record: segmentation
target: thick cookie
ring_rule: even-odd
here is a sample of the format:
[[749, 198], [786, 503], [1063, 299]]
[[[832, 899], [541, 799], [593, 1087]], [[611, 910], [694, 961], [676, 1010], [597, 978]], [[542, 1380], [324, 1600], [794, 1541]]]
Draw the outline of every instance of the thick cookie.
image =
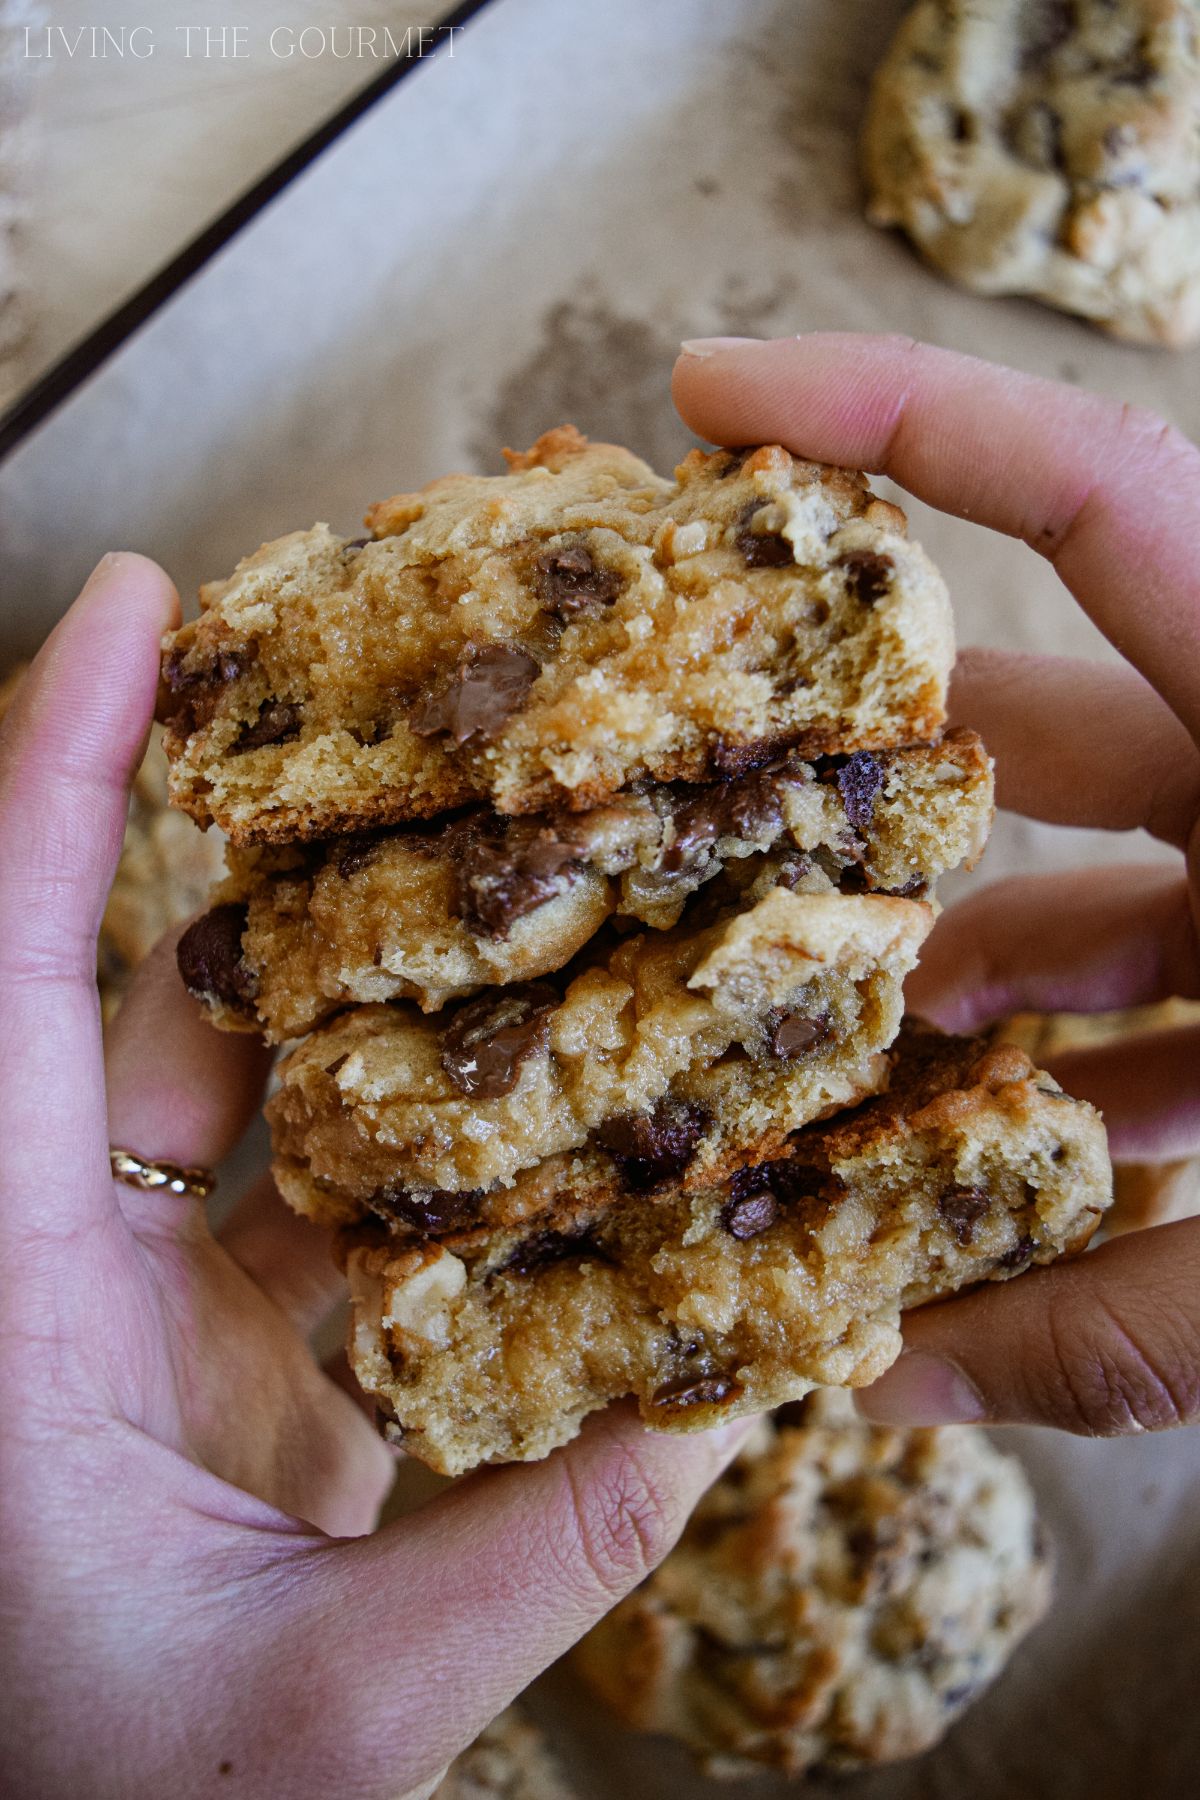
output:
[[572, 1795], [547, 1748], [542, 1733], [513, 1707], [494, 1720], [471, 1746], [454, 1760], [431, 1800], [572, 1800]]
[[776, 1413], [700, 1503], [675, 1550], [651, 1577], [598, 1625], [574, 1652], [575, 1666], [627, 1724], [682, 1739], [711, 1775], [740, 1776], [768, 1767], [796, 1776], [810, 1770], [845, 1771], [906, 1758], [931, 1748], [1003, 1667], [1050, 1602], [1052, 1575], [1029, 1486], [1017, 1460], [996, 1450], [981, 1432], [963, 1426], [905, 1432], [870, 1426], [858, 1417], [849, 1396], [830, 1390]]
[[262, 1031], [274, 1041], [299, 1036], [344, 1005], [408, 997], [430, 1012], [485, 987], [539, 978], [564, 966], [613, 912], [657, 928], [672, 928], [695, 890], [726, 873], [716, 892], [728, 903], [750, 904], [778, 882], [797, 891], [926, 895], [942, 872], [982, 851], [992, 816], [992, 766], [975, 734], [955, 730], [938, 745], [828, 759], [815, 767], [792, 753], [776, 767], [705, 787], [651, 784], [586, 813], [534, 814], [515, 819], [479, 810], [424, 829], [394, 830], [297, 847], [230, 849], [228, 878], [213, 894], [214, 915], [199, 919], [179, 945], [180, 971], [220, 1025]]
[[174, 803], [204, 823], [215, 819], [237, 843], [305, 840], [424, 817], [479, 800], [506, 814], [593, 807], [637, 779], [706, 781], [744, 772], [793, 747], [808, 755], [885, 748], [938, 737], [953, 649], [948, 599], [936, 569], [906, 537], [903, 513], [872, 495], [861, 475], [799, 461], [779, 447], [688, 455], [671, 485], [622, 448], [592, 445], [567, 426], [548, 433], [502, 477], [451, 476], [371, 508], [372, 539], [347, 542], [321, 525], [265, 545], [227, 580], [202, 590], [202, 615], [166, 640], [162, 705]]
[[688, 1190], [671, 1181], [647, 1197], [635, 1164], [631, 1181], [601, 1173], [590, 1160], [564, 1157], [518, 1181], [507, 1216], [526, 1205], [522, 1223], [459, 1225], [452, 1207], [397, 1205], [394, 1224], [352, 1227], [342, 1238], [354, 1305], [350, 1355], [356, 1376], [409, 1452], [446, 1474], [457, 1474], [481, 1462], [538, 1459], [576, 1434], [585, 1415], [615, 1398], [634, 1395], [646, 1424], [664, 1430], [697, 1430], [801, 1396], [815, 1384], [861, 1386], [877, 1378], [900, 1352], [900, 1310], [984, 1279], [1003, 1279], [1086, 1244], [1111, 1194], [1103, 1126], [1094, 1109], [1069, 1098], [1017, 1051], [915, 1029], [905, 1031], [890, 1092], [834, 1119], [799, 1131], [772, 1161], [741, 1170], [729, 1180]]
[[753, 908], [706, 927], [687, 926], [591, 946], [581, 968], [550, 982], [504, 988], [431, 1018], [404, 1002], [353, 1009], [312, 1034], [282, 1063], [279, 1089], [268, 1105], [279, 1190], [299, 1210], [333, 1223], [415, 1191], [488, 1189], [551, 1156], [592, 1143], [619, 1156], [665, 1163], [662, 1171], [700, 1181], [757, 1149], [770, 1154], [797, 1125], [880, 1090], [888, 1073], [885, 1053], [900, 1024], [903, 982], [933, 919], [927, 904], [892, 897], [801, 894], [777, 886]]
[[1200, 7], [1195, 0], [918, 0], [876, 76], [864, 140], [871, 220], [901, 226], [940, 271], [983, 294], [1029, 294], [1085, 317], [1121, 337], [1180, 346], [1200, 335]]

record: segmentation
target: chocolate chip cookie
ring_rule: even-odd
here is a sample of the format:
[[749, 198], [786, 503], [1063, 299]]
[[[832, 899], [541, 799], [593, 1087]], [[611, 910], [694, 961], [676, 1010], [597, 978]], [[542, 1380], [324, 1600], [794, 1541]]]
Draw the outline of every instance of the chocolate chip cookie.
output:
[[174, 804], [244, 844], [318, 838], [426, 817], [480, 801], [505, 814], [591, 809], [637, 780], [708, 781], [745, 773], [793, 748], [808, 756], [890, 748], [939, 736], [953, 645], [948, 600], [937, 570], [906, 536], [903, 513], [872, 495], [862, 475], [800, 461], [779, 447], [689, 454], [669, 483], [625, 450], [586, 441], [568, 426], [547, 433], [501, 477], [450, 476], [371, 508], [368, 538], [347, 541], [322, 525], [266, 544], [228, 579], [202, 590], [202, 615], [166, 640], [161, 701]]
[[431, 1800], [572, 1800], [572, 1795], [546, 1745], [542, 1733], [515, 1708], [510, 1708], [493, 1721], [472, 1745], [454, 1760]]
[[396, 828], [305, 845], [230, 849], [228, 878], [179, 946], [183, 979], [227, 1029], [261, 1029], [273, 1041], [300, 1036], [343, 1005], [409, 998], [431, 1012], [483, 988], [540, 978], [566, 965], [613, 913], [660, 929], [674, 927], [690, 897], [709, 883], [714, 900], [751, 904], [777, 883], [796, 891], [927, 895], [944, 870], [980, 855], [992, 818], [992, 765], [974, 733], [953, 730], [939, 745], [805, 761], [792, 752], [773, 767], [710, 785], [643, 784], [586, 813], [533, 814], [512, 818], [479, 808], [423, 828]]
[[766, 1155], [797, 1125], [880, 1090], [888, 1073], [885, 1052], [901, 1023], [901, 985], [933, 920], [929, 905], [893, 897], [804, 894], [776, 887], [753, 907], [705, 927], [690, 925], [592, 945], [579, 967], [549, 981], [502, 988], [430, 1018], [406, 1003], [357, 1007], [314, 1032], [281, 1065], [279, 1089], [268, 1105], [277, 1184], [293, 1206], [327, 1223], [359, 1215], [382, 1192], [476, 1191], [511, 1184], [519, 1170], [590, 1143], [617, 1156], [638, 1156], [637, 1143], [659, 1138], [664, 1118], [681, 1137], [669, 1171], [700, 1180], [760, 1149]]
[[932, 1747], [1001, 1669], [1049, 1605], [1053, 1577], [1031, 1490], [1019, 1464], [970, 1427], [904, 1431], [875, 1428], [859, 1418], [848, 1395], [828, 1390], [777, 1412], [698, 1505], [678, 1546], [652, 1576], [598, 1625], [574, 1652], [575, 1667], [627, 1724], [681, 1739], [709, 1774], [738, 1777], [770, 1767], [791, 1776], [858, 1769], [914, 1756]]
[[1182, 346], [1200, 336], [1200, 7], [1195, 0], [918, 0], [876, 76], [864, 140], [871, 220], [901, 226], [938, 270], [983, 294], [1030, 294], [1132, 340]]
[[1093, 1109], [1068, 1097], [1020, 1052], [913, 1027], [901, 1039], [890, 1091], [845, 1114], [798, 1131], [771, 1156], [716, 1182], [688, 1186], [669, 1176], [649, 1193], [636, 1155], [606, 1168], [589, 1155], [560, 1157], [519, 1178], [500, 1216], [465, 1217], [451, 1196], [396, 1195], [371, 1225], [351, 1227], [342, 1238], [354, 1305], [350, 1355], [354, 1371], [408, 1451], [444, 1474], [457, 1474], [482, 1462], [537, 1459], [576, 1434], [585, 1415], [619, 1397], [635, 1395], [644, 1421], [657, 1430], [694, 1430], [798, 1398], [815, 1385], [865, 1385], [879, 1376], [900, 1351], [900, 1310], [984, 1279], [1005, 1279], [1085, 1244], [1111, 1198], [1103, 1125]]

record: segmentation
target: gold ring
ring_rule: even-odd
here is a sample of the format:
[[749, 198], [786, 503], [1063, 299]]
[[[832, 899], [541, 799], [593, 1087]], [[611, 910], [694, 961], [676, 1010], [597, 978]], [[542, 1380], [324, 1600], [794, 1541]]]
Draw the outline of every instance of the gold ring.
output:
[[110, 1147], [110, 1165], [113, 1178], [143, 1191], [167, 1190], [176, 1195], [205, 1199], [217, 1186], [215, 1174], [201, 1168], [185, 1168], [167, 1161], [148, 1161], [123, 1148]]

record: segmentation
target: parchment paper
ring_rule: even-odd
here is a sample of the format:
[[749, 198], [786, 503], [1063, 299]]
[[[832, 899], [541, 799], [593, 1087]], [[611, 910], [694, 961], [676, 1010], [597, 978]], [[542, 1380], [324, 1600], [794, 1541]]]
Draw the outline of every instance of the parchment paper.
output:
[[[867, 78], [902, 10], [901, 0], [500, 0], [460, 39], [456, 55], [422, 69], [236, 242], [0, 472], [5, 638], [13, 652], [34, 646], [104, 547], [128, 544], [161, 557], [187, 594], [262, 540], [320, 517], [349, 530], [367, 502], [455, 467], [498, 468], [500, 444], [522, 445], [560, 419], [630, 444], [667, 469], [689, 442], [670, 409], [666, 381], [679, 337], [717, 332], [775, 334], [820, 326], [904, 331], [1152, 406], [1200, 436], [1200, 357], [1122, 348], [1069, 319], [1025, 303], [977, 301], [946, 286], [861, 220], [854, 140]], [[1198, 1433], [1108, 1444], [1012, 1432], [1042, 1497], [1062, 1563], [1058, 1606], [1004, 1678], [932, 1757], [852, 1787], [864, 1800], [918, 1796], [1179, 1796], [1200, 1790]], [[948, 575], [963, 640], [1098, 656], [1112, 654], [1031, 552], [912, 505], [913, 528]], [[711, 1791], [669, 1747], [621, 1737], [556, 1673], [536, 1697], [584, 1793], [661, 1800]], [[1020, 869], [1162, 853], [1144, 842], [1001, 822], [977, 880]], [[781, 1795], [788, 1785], [767, 1780], [711, 1792]]]

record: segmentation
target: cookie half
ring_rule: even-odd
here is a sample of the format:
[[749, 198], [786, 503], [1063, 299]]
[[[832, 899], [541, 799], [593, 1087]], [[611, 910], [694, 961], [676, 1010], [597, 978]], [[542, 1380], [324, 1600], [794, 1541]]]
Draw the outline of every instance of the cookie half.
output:
[[1194, 0], [918, 0], [875, 78], [864, 141], [870, 217], [876, 224], [900, 226], [940, 271], [980, 293], [1029, 295], [1085, 317], [1120, 337], [1181, 347], [1200, 336], [1200, 9]]
[[627, 1725], [682, 1740], [710, 1775], [738, 1777], [771, 1768], [791, 1776], [858, 1769], [911, 1757], [931, 1748], [998, 1673], [1050, 1604], [1052, 1572], [1032, 1493], [1020, 1465], [972, 1428], [894, 1431], [863, 1422], [847, 1394], [827, 1390], [775, 1414], [701, 1501], [677, 1547], [645, 1583], [607, 1615], [574, 1652], [574, 1666]]
[[954, 730], [938, 745], [804, 762], [795, 752], [773, 768], [707, 786], [647, 784], [589, 812], [506, 816], [480, 809], [422, 829], [402, 828], [299, 846], [229, 850], [229, 875], [179, 946], [183, 980], [224, 1028], [261, 1030], [273, 1041], [300, 1036], [343, 1005], [408, 998], [429, 1012], [486, 987], [536, 979], [563, 967], [613, 913], [660, 929], [673, 927], [696, 890], [715, 882], [714, 899], [752, 904], [777, 883], [796, 891], [927, 895], [942, 872], [981, 853], [993, 812], [991, 763], [974, 733]]
[[797, 460], [780, 447], [689, 455], [669, 484], [624, 449], [589, 443], [567, 426], [546, 434], [501, 477], [451, 476], [371, 509], [371, 539], [346, 541], [321, 525], [265, 545], [228, 579], [202, 590], [202, 616], [166, 639], [161, 702], [175, 804], [242, 843], [318, 838], [428, 816], [479, 801], [507, 814], [594, 807], [638, 779], [709, 781], [748, 771], [792, 747], [809, 756], [891, 747], [938, 737], [953, 649], [948, 596], [935, 568], [906, 535], [903, 513], [872, 495], [862, 475]]
[[284, 1061], [268, 1111], [279, 1191], [298, 1209], [324, 1221], [347, 1220], [400, 1194], [490, 1189], [551, 1156], [585, 1146], [663, 1163], [663, 1175], [687, 1171], [691, 1181], [735, 1164], [758, 1145], [778, 1146], [795, 1126], [880, 1090], [888, 1074], [885, 1052], [901, 1023], [901, 985], [933, 920], [930, 906], [888, 897], [803, 894], [776, 887], [757, 906], [705, 928], [685, 926], [590, 947], [581, 967], [552, 981], [501, 989], [431, 1018], [404, 1002], [353, 1009], [312, 1034]]
[[456, 1474], [485, 1461], [536, 1460], [576, 1434], [585, 1415], [616, 1398], [634, 1395], [645, 1423], [659, 1430], [695, 1430], [800, 1397], [815, 1385], [865, 1386], [900, 1353], [900, 1310], [985, 1279], [1003, 1279], [1085, 1245], [1112, 1196], [1103, 1125], [1094, 1109], [1067, 1096], [1020, 1052], [914, 1028], [901, 1038], [890, 1091], [851, 1112], [798, 1131], [774, 1157], [705, 1186], [660, 1185], [654, 1193], [566, 1157], [516, 1184], [528, 1207], [520, 1224], [465, 1226], [428, 1212], [423, 1236], [410, 1216], [349, 1230], [342, 1239], [355, 1309], [349, 1355], [357, 1377], [408, 1452], [446, 1474]]

